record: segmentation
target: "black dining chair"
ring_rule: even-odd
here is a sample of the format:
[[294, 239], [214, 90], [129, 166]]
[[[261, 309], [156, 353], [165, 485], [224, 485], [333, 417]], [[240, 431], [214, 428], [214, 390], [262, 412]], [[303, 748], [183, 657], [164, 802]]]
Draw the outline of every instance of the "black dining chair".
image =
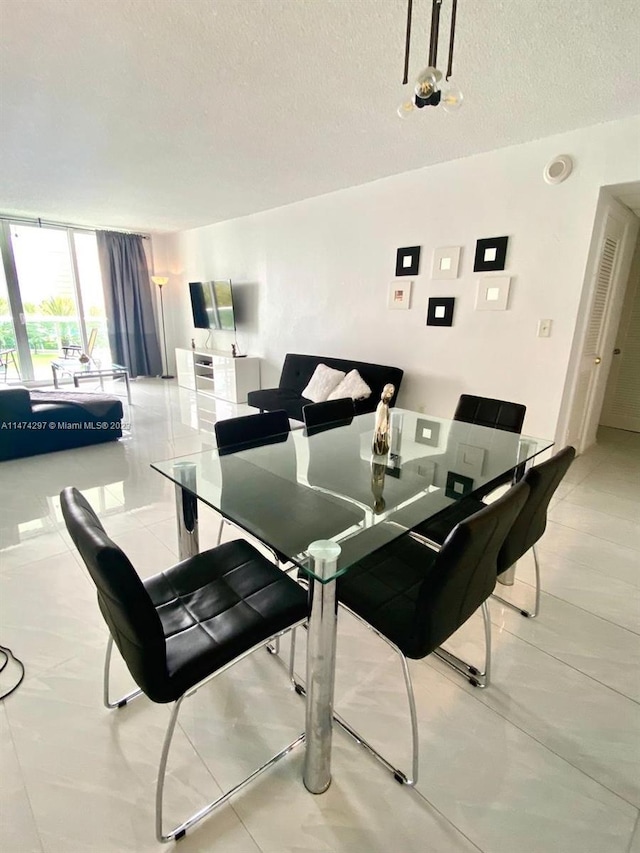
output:
[[[527, 407], [519, 403], [473, 395], [462, 394], [459, 398], [453, 418], [454, 421], [470, 424], [517, 434], [521, 434]], [[501, 486], [507, 485], [520, 479], [524, 473], [524, 467], [519, 466], [513, 474], [497, 478], [486, 485], [484, 495]]]
[[515, 433], [521, 433], [527, 406], [522, 404], [478, 396], [461, 394], [453, 418], [454, 420]]
[[220, 456], [273, 443], [285, 441], [290, 431], [290, 424], [287, 414], [283, 409], [268, 412], [236, 417], [218, 421], [214, 425], [218, 450]]
[[307, 435], [311, 436], [323, 431], [352, 423], [355, 413], [354, 401], [349, 397], [304, 405], [302, 411]]
[[[161, 754], [156, 787], [156, 838], [162, 842], [180, 839], [195, 824], [305, 739], [303, 734], [241, 782], [168, 832], [163, 831], [163, 791], [168, 754], [182, 701], [209, 680], [264, 645], [307, 619], [307, 596], [303, 589], [244, 540], [237, 540], [199, 554], [142, 581], [124, 552], [108, 537], [93, 509], [78, 490], [68, 486], [59, 495], [66, 526], [97, 588], [98, 605], [110, 631], [104, 669], [104, 705], [110, 709], [122, 707], [142, 693], [155, 703], [173, 704]], [[112, 649], [115, 642], [138, 688], [114, 703], [109, 699], [109, 674]]]
[[[407, 658], [422, 659], [433, 653], [468, 679], [474, 686], [486, 687], [490, 680], [491, 652], [490, 619], [486, 602], [495, 587], [498, 554], [508, 533], [526, 502], [530, 486], [520, 482], [497, 500], [459, 523], [452, 531], [439, 551], [432, 550], [410, 534], [401, 536], [355, 564], [337, 580], [337, 595], [339, 602], [384, 639], [400, 656], [409, 703], [413, 747], [412, 771], [410, 776], [395, 768], [337, 714], [336, 721], [378, 758], [400, 783], [415, 785], [418, 777], [418, 739], [416, 710]], [[486, 643], [484, 671], [480, 671], [441, 647], [479, 608], [483, 610]]]
[[[223, 457], [234, 453], [262, 446], [286, 441], [290, 431], [290, 424], [287, 414], [283, 409], [274, 411], [236, 417], [218, 421], [214, 425], [219, 456]], [[224, 524], [232, 524], [221, 515], [217, 544], [221, 542]], [[282, 555], [276, 554], [276, 558], [279, 562]]]
[[[506, 539], [497, 559], [498, 576], [507, 571], [531, 548], [533, 556], [535, 571], [535, 600], [533, 609], [528, 610], [495, 594], [494, 598], [528, 618], [533, 618], [539, 613], [541, 592], [539, 562], [535, 546], [543, 534], [546, 528], [548, 506], [554, 494], [575, 458], [576, 452], [572, 446], [567, 446], [546, 461], [529, 469], [521, 480], [529, 486], [530, 493], [526, 504]], [[442, 544], [453, 527], [466, 517], [478, 511], [487, 505], [478, 497], [466, 497], [455, 503], [434, 520], [417, 526], [414, 531], [437, 545]]]
[[493, 597], [526, 617], [533, 618], [539, 613], [541, 589], [540, 572], [536, 544], [541, 538], [546, 528], [549, 503], [576, 456], [576, 449], [571, 446], [567, 446], [548, 460], [527, 470], [523, 480], [530, 488], [529, 499], [510, 531], [498, 556], [498, 574], [500, 575], [509, 570], [531, 548], [534, 561], [535, 575], [535, 597], [534, 608], [529, 611], [493, 593]]

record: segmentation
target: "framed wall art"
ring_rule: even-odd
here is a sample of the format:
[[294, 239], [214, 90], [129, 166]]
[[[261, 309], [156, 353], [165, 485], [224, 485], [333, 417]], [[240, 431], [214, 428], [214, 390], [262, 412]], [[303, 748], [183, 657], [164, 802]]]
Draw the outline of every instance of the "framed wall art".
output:
[[390, 286], [388, 297], [388, 308], [394, 310], [408, 310], [410, 306], [411, 292], [412, 282], [405, 281], [401, 282], [393, 281]]
[[508, 236], [481, 239], [477, 241], [474, 262], [474, 271], [499, 271], [505, 269], [506, 257], [508, 240]]
[[433, 326], [452, 326], [455, 301], [455, 297], [433, 297], [428, 299], [428, 308], [426, 325]]
[[418, 246], [400, 248], [397, 250], [396, 265], [396, 277], [412, 275], [413, 276], [418, 275], [419, 271], [420, 257], [421, 246]]
[[431, 279], [435, 280], [444, 279], [457, 279], [458, 273], [461, 247], [447, 247], [434, 249], [431, 274]]
[[476, 310], [487, 310], [502, 311], [507, 310], [509, 295], [511, 278], [507, 276], [494, 276], [482, 278], [478, 282], [475, 306]]

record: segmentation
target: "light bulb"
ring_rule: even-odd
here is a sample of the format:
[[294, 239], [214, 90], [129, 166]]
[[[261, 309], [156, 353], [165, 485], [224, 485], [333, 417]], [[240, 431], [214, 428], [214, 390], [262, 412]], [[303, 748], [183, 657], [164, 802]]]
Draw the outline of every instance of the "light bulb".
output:
[[413, 101], [406, 101], [401, 103], [397, 110], [397, 113], [400, 118], [405, 119], [409, 118], [415, 109]]
[[457, 111], [461, 106], [464, 100], [462, 92], [457, 88], [453, 86], [449, 86], [443, 91], [441, 101], [444, 110], [449, 113]]
[[416, 80], [414, 91], [416, 95], [424, 99], [428, 98], [436, 91], [438, 83], [441, 79], [442, 75], [440, 71], [433, 67], [426, 67], [420, 74]]

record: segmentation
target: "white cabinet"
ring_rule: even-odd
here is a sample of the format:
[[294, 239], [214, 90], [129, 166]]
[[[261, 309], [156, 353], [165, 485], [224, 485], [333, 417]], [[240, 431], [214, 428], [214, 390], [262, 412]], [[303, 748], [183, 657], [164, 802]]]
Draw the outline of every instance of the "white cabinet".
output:
[[197, 349], [193, 350], [177, 348], [176, 353], [176, 365], [178, 384], [183, 387], [234, 403], [246, 403], [248, 391], [260, 389], [260, 359], [256, 357], [245, 357], [235, 358], [227, 354], [212, 350]]
[[176, 348], [175, 353], [176, 370], [178, 385], [191, 390], [196, 390], [196, 384], [194, 368], [194, 362], [193, 351], [190, 349], [182, 349]]

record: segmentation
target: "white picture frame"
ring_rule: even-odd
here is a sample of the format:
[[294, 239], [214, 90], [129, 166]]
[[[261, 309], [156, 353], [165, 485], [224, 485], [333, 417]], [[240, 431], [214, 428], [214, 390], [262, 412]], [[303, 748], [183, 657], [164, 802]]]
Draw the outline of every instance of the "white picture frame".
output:
[[410, 308], [412, 281], [394, 281], [389, 285], [388, 300], [388, 308], [391, 310], [407, 310]]
[[448, 279], [454, 279], [458, 278], [460, 256], [462, 247], [457, 246], [451, 247], [442, 247], [434, 249], [432, 261], [431, 279], [435, 280]]
[[485, 310], [502, 311], [507, 310], [509, 297], [511, 277], [507, 276], [490, 276], [482, 278], [478, 281], [475, 310]]

